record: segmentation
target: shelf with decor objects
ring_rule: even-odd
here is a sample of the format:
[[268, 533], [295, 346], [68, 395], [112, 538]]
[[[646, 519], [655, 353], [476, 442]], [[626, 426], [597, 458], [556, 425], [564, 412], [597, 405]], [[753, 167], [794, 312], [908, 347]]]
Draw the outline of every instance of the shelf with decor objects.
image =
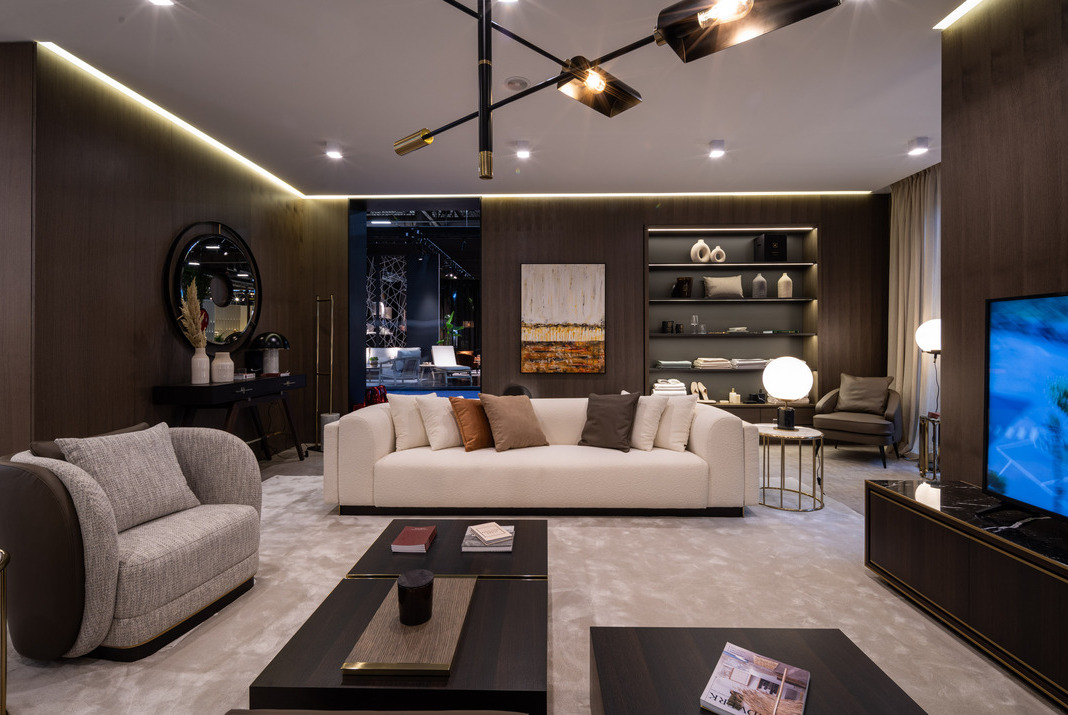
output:
[[[713, 370], [681, 367], [657, 367], [658, 361], [693, 361], [700, 357], [769, 359], [789, 355], [803, 360], [815, 371], [817, 364], [817, 318], [818, 300], [817, 229], [812, 226], [753, 226], [739, 227], [710, 225], [687, 227], [656, 226], [646, 229], [646, 375], [647, 391], [657, 379], [676, 378], [688, 383], [700, 380], [706, 387], [710, 403], [718, 404], [734, 388], [745, 399], [761, 391], [763, 366]], [[749, 421], [759, 421], [760, 405], [742, 404], [735, 411]], [[692, 247], [701, 240], [713, 251], [693, 251], [698, 257], [711, 256], [708, 262], [690, 260]], [[711, 259], [714, 254], [725, 259], [717, 262]], [[814, 387], [811, 403], [817, 394]]]

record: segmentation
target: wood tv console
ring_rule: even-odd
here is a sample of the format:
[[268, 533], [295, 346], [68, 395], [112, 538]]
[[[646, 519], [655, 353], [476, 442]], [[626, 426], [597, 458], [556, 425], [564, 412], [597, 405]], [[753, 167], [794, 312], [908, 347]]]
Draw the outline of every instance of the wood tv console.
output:
[[1068, 708], [1068, 647], [1062, 610], [1068, 599], [1068, 522], [1052, 518], [1037, 519], [1012, 529], [1013, 525], [1030, 515], [1010, 509], [979, 518], [975, 513], [1000, 502], [977, 487], [959, 482], [932, 484], [919, 481], [868, 480], [865, 484], [865, 564], [903, 595], [1064, 707]]

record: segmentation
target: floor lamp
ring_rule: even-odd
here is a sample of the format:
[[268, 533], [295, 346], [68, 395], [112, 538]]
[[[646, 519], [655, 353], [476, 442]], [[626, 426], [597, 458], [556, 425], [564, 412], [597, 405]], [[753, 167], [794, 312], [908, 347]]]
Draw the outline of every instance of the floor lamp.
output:
[[918, 467], [922, 477], [935, 480], [939, 479], [940, 417], [940, 388], [937, 361], [941, 351], [941, 319], [933, 319], [925, 322], [918, 327], [915, 333], [915, 342], [922, 352], [932, 354], [935, 372], [936, 390], [936, 409], [919, 417], [919, 458]]

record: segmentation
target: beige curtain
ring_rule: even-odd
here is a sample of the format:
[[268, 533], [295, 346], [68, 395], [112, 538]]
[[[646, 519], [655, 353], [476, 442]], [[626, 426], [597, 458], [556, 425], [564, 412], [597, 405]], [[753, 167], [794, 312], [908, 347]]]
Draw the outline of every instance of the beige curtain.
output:
[[920, 352], [913, 339], [916, 328], [926, 320], [940, 317], [940, 165], [936, 165], [891, 185], [888, 359], [888, 374], [894, 377], [893, 387], [901, 393], [904, 434], [903, 443], [911, 451], [916, 444], [919, 415], [936, 410], [937, 395], [936, 369], [931, 355]]

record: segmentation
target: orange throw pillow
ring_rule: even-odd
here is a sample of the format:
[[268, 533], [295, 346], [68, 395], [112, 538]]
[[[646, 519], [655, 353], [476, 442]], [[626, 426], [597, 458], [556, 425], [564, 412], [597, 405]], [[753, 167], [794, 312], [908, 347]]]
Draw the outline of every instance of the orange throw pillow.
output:
[[472, 451], [494, 446], [494, 438], [484, 408], [479, 400], [450, 397], [449, 400], [452, 406], [459, 428], [465, 451]]

